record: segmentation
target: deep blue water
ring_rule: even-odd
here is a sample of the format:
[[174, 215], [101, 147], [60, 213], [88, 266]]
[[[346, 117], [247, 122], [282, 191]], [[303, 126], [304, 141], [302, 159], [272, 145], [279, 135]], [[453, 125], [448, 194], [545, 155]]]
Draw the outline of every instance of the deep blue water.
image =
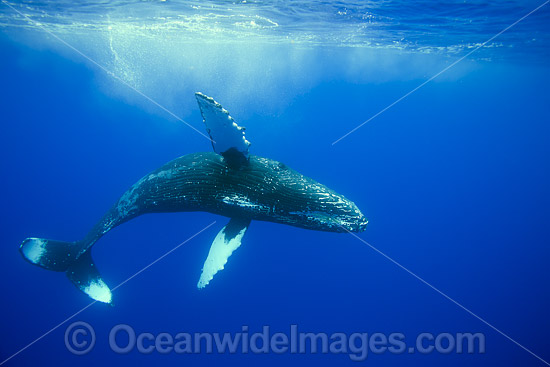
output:
[[[201, 130], [203, 126], [192, 92], [200, 90], [218, 100], [246, 130], [252, 153], [278, 160], [353, 200], [370, 221], [366, 231], [358, 236], [549, 363], [550, 255], [548, 225], [550, 218], [550, 73], [548, 53], [548, 4], [537, 18], [501, 40], [504, 46], [479, 51], [336, 144], [331, 143], [472, 49], [456, 46], [464, 35], [478, 35], [477, 43], [497, 32], [435, 30], [425, 33], [430, 52], [418, 43], [435, 13], [453, 18], [452, 8], [406, 8], [407, 23], [395, 17], [396, 3], [375, 13], [374, 19], [385, 19], [385, 29], [394, 34], [398, 23], [418, 39], [403, 49], [357, 47], [363, 38], [339, 46], [320, 36], [318, 42], [281, 43], [274, 39], [171, 46], [175, 33], [137, 37], [131, 28], [105, 38], [92, 34], [55, 33]], [[311, 231], [267, 222], [252, 222], [241, 246], [207, 288], [197, 291], [196, 284], [210, 244], [227, 219], [204, 212], [144, 215], [109, 232], [94, 247], [94, 258], [106, 281], [114, 287], [214, 221], [214, 225], [113, 292], [115, 307], [94, 304], [6, 362], [6, 366], [49, 365], [55, 366], [140, 365], [301, 365], [544, 366], [541, 361], [352, 235]], [[149, 172], [180, 155], [212, 149], [209, 141], [139, 96], [36, 27], [17, 28], [4, 7], [0, 37], [0, 82], [1, 224], [0, 268], [2, 293], [0, 363], [89, 304], [90, 300], [67, 281], [64, 275], [29, 266], [17, 251], [22, 239], [32, 236], [71, 241], [82, 237], [127, 188]], [[137, 333], [236, 333], [246, 324], [252, 334], [268, 324], [272, 332], [288, 333], [292, 324], [307, 333], [404, 333], [408, 347], [420, 333], [484, 333], [486, 353], [370, 353], [365, 361], [354, 362], [344, 353], [220, 353], [116, 354], [109, 346], [108, 333], [118, 324], [130, 324]], [[79, 357], [68, 351], [64, 341], [66, 328], [74, 321], [85, 321], [95, 328], [96, 344], [92, 351]], [[501, 29], [540, 4], [536, 3], [496, 10], [481, 3], [471, 3], [476, 18]], [[284, 13], [284, 19], [299, 23], [300, 15], [288, 6], [263, 11]], [[536, 34], [543, 44], [515, 42], [527, 34]], [[308, 16], [319, 21], [310, 30], [317, 35], [324, 18]], [[424, 25], [410, 29], [413, 19], [423, 19]], [[359, 17], [339, 21], [356, 24]], [[298, 27], [302, 36], [307, 24]], [[100, 11], [92, 7], [87, 16]]]

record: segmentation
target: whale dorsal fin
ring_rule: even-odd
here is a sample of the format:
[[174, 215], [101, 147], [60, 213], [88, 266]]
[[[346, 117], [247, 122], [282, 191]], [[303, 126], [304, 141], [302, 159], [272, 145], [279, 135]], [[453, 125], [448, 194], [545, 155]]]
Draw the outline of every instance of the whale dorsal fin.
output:
[[224, 108], [212, 98], [198, 92], [195, 93], [206, 128], [211, 140], [214, 151], [224, 157], [229, 165], [237, 168], [248, 161], [248, 151], [250, 143], [245, 137], [245, 128], [238, 125]]
[[231, 218], [230, 222], [218, 233], [213, 242], [210, 249], [206, 260], [203, 266], [202, 272], [197, 287], [200, 289], [204, 288], [213, 278], [216, 273], [223, 269], [228, 259], [235, 250], [241, 245], [241, 241], [250, 223], [250, 219]]

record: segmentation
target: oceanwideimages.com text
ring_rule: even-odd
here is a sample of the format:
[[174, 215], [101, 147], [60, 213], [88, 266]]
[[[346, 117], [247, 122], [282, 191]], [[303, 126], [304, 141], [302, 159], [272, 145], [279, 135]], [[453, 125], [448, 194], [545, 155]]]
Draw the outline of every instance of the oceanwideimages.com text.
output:
[[[404, 333], [356, 332], [350, 333], [336, 332], [332, 333], [303, 331], [296, 325], [290, 325], [287, 330], [274, 330], [268, 325], [255, 330], [244, 324], [239, 331], [222, 333], [214, 332], [161, 332], [155, 333], [137, 330], [126, 324], [119, 324], [112, 327], [106, 338], [112, 351], [118, 354], [125, 354], [136, 351], [143, 354], [157, 353], [162, 354], [174, 353], [179, 354], [237, 354], [269, 354], [344, 354], [354, 361], [365, 361], [369, 354], [398, 354], [411, 353], [428, 354], [433, 353], [448, 354], [457, 353], [480, 354], [485, 353], [485, 337], [483, 333], [462, 332], [458, 333], [436, 333], [423, 332], [410, 339]], [[75, 354], [86, 354], [93, 350], [97, 337], [91, 324], [79, 321], [69, 325], [65, 333], [65, 343], [68, 350]]]

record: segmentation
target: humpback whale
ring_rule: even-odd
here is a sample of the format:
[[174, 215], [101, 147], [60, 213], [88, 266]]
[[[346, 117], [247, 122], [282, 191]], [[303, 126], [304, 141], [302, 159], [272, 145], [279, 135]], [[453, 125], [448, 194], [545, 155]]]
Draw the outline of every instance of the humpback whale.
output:
[[102, 278], [91, 256], [91, 248], [102, 236], [115, 227], [140, 215], [148, 213], [194, 211], [204, 211], [231, 218], [228, 224], [222, 228], [213, 241], [198, 282], [198, 288], [204, 288], [224, 266], [231, 255], [240, 245], [251, 220], [269, 221], [313, 230], [336, 232], [360, 232], [365, 230], [368, 221], [354, 203], [336, 192], [277, 161], [249, 154], [250, 142], [245, 138], [244, 128], [239, 126], [224, 108], [211, 98], [197, 91], [196, 97], [214, 152], [193, 153], [177, 158], [145, 176], [128, 189], [82, 240], [73, 242], [58, 241], [39, 238], [26, 238], [20, 246], [20, 252], [27, 261], [42, 268], [65, 273], [75, 286], [96, 301], [112, 304], [112, 292]]

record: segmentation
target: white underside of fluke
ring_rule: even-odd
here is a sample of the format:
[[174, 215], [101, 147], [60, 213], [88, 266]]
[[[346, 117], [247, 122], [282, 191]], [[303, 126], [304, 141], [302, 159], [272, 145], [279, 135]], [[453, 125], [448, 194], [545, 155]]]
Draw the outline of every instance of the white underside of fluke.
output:
[[39, 264], [41, 259], [46, 252], [46, 247], [45, 249], [46, 241], [39, 238], [29, 238], [21, 245], [21, 250], [24, 256], [31, 262], [35, 264]]
[[202, 272], [199, 280], [197, 286], [200, 289], [204, 288], [213, 278], [216, 273], [223, 269], [228, 259], [235, 250], [241, 245], [241, 241], [248, 227], [249, 226], [245, 226], [238, 232], [233, 237], [227, 238], [225, 230], [230, 225], [228, 224], [218, 233], [212, 244], [207, 258], [203, 266]]
[[95, 300], [105, 303], [111, 303], [112, 299], [112, 295], [110, 289], [102, 279], [96, 279], [87, 285], [86, 287], [82, 288], [82, 291]]

